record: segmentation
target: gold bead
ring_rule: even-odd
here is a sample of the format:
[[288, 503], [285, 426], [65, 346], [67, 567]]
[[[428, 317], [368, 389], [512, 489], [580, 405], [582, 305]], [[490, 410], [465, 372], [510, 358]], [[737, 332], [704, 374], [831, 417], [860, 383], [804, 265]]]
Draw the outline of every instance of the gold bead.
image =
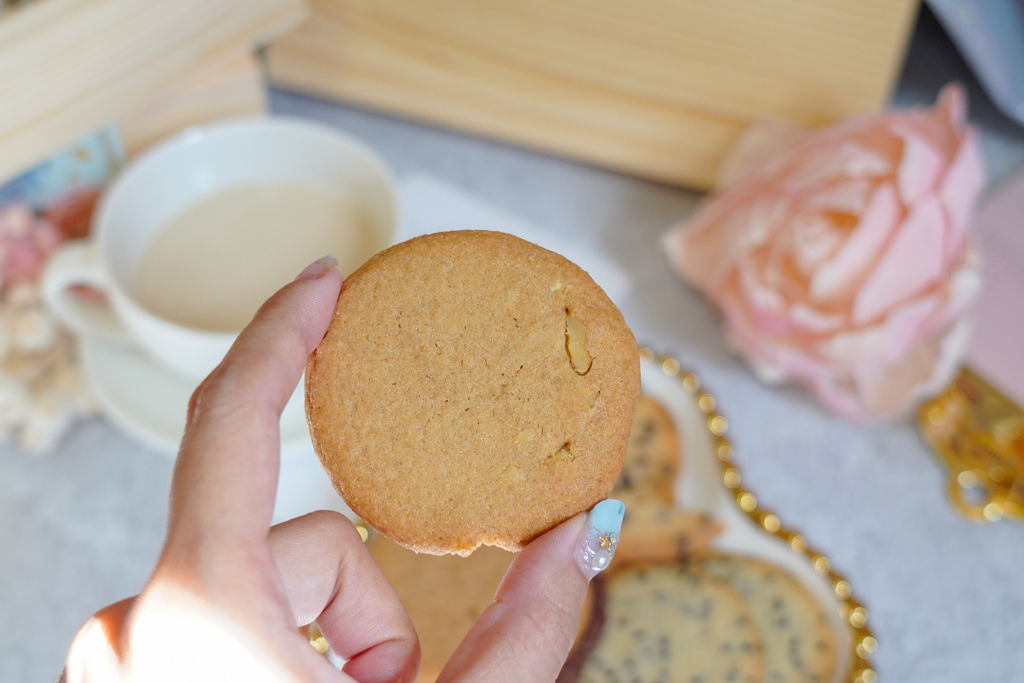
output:
[[877, 650], [877, 640], [872, 636], [864, 636], [858, 644], [856, 649], [858, 656], [865, 659]]
[[848, 618], [849, 624], [855, 628], [863, 628], [867, 622], [867, 613], [864, 607], [858, 606], [851, 610]]
[[356, 529], [361, 539], [364, 543], [367, 541], [369, 534], [368, 529], [362, 524], [356, 524]]
[[716, 446], [716, 455], [720, 460], [725, 461], [731, 457], [732, 448], [731, 444], [723, 439], [720, 439]]
[[646, 347], [641, 347], [639, 350], [639, 355], [642, 360], [646, 361], [650, 361], [654, 359], [654, 353], [650, 348]]
[[737, 468], [730, 466], [723, 470], [722, 478], [725, 486], [730, 489], [736, 489], [740, 484], [741, 480], [741, 476]]
[[830, 564], [828, 560], [825, 556], [818, 554], [812, 554], [812, 562], [814, 569], [820, 573], [824, 573], [828, 572], [830, 568]]
[[979, 483], [976, 474], [972, 471], [966, 470], [961, 472], [957, 476], [957, 481], [962, 488], [974, 488]]
[[673, 358], [666, 358], [661, 361], [661, 368], [664, 373], [671, 376], [676, 376], [680, 371], [680, 364]]
[[1001, 507], [998, 503], [990, 502], [983, 507], [983, 514], [986, 520], [993, 522], [1000, 520], [1003, 516], [1003, 512]]
[[740, 508], [745, 512], [751, 512], [756, 509], [757, 503], [756, 497], [751, 492], [740, 492], [737, 497], [737, 502]]
[[714, 436], [721, 436], [725, 434], [728, 426], [727, 420], [722, 415], [709, 415], [707, 422], [708, 429]]
[[834, 593], [837, 598], [843, 599], [848, 598], [851, 594], [851, 587], [848, 581], [841, 579], [837, 579], [833, 585]]
[[778, 516], [773, 513], [766, 513], [761, 520], [761, 525], [768, 533], [776, 533], [781, 527], [781, 521]]
[[798, 552], [806, 550], [807, 547], [805, 539], [798, 533], [793, 533], [788, 539], [788, 543], [793, 550]]
[[700, 381], [697, 376], [692, 373], [685, 373], [682, 378], [682, 384], [687, 391], [694, 393], [698, 391], [700, 387]]
[[869, 668], [865, 668], [859, 672], [858, 678], [865, 683], [874, 683], [877, 679], [877, 675], [874, 670]]
[[698, 408], [704, 413], [710, 413], [716, 408], [716, 402], [713, 396], [705, 392], [701, 392], [698, 397]]

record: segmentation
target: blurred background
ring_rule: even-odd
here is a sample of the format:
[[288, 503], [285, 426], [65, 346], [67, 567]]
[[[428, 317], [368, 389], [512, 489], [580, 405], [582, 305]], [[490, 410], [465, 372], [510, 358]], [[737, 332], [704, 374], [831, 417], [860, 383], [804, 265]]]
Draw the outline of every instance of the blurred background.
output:
[[[1024, 618], [1024, 420], [1019, 297], [1024, 294], [1024, 6], [1013, 0], [935, 0], [580, 3], [312, 0], [192, 1], [36, 0], [0, 4], [0, 519], [0, 681], [52, 680], [76, 628], [96, 609], [140, 590], [161, 548], [170, 478], [188, 395], [200, 378], [161, 354], [132, 320], [150, 315], [195, 332], [200, 304], [190, 298], [169, 314], [142, 296], [145, 274], [159, 271], [144, 249], [161, 225], [137, 239], [114, 225], [120, 205], [143, 202], [171, 220], [214, 191], [243, 182], [258, 188], [214, 216], [231, 216], [256, 203], [279, 216], [254, 242], [302, 246], [268, 266], [238, 296], [268, 293], [327, 247], [357, 264], [390, 241], [458, 226], [507, 230], [562, 252], [588, 269], [618, 304], [641, 344], [672, 357], [709, 387], [728, 422], [733, 462], [756, 499], [825, 558], [794, 550], [794, 571], [830, 613], [839, 651], [830, 681], [1022, 681]], [[846, 317], [831, 357], [830, 334], [794, 335], [741, 322], [725, 280], [696, 275], [685, 254], [713, 254], [723, 269], [760, 226], [793, 237], [798, 211], [784, 225], [744, 206], [750, 196], [812, 203], [865, 170], [877, 188], [891, 175], [901, 203], [888, 229], [905, 236], [907, 257], [870, 252], [864, 259], [912, 272], [938, 239], [941, 265], [917, 291], [893, 275], [876, 298], [942, 300], [940, 312], [900, 338], [873, 345], [857, 335], [903, 318], [886, 308], [864, 325], [833, 300], [822, 310]], [[209, 156], [226, 162], [164, 162], [173, 151], [205, 145], [201, 127], [248, 117], [295, 118], [342, 136], [316, 153], [297, 153], [308, 141], [286, 137], [266, 156], [246, 157], [245, 147], [272, 147], [259, 133]], [[322, 507], [345, 510], [318, 466], [299, 413], [285, 416], [278, 520]], [[216, 236], [212, 217], [180, 244], [168, 270], [195, 269], [249, 238]], [[313, 211], [293, 183], [338, 172], [339, 202]], [[744, 523], [789, 553], [793, 544], [737, 497]], [[835, 223], [844, 237], [869, 228], [864, 197]], [[886, 384], [864, 367], [886, 368], [890, 378], [923, 366], [921, 378]], [[778, 360], [791, 353], [814, 355], [813, 374]], [[941, 225], [913, 220], [932, 194]], [[712, 452], [683, 452], [681, 476], [698, 477], [690, 464]], [[150, 163], [144, 191], [124, 180]], [[286, 221], [327, 225], [316, 236]], [[253, 174], [231, 176], [230, 154]], [[970, 320], [976, 336], [960, 336], [960, 320]], [[715, 469], [706, 486], [725, 486]], [[861, 291], [845, 292], [859, 311]]]

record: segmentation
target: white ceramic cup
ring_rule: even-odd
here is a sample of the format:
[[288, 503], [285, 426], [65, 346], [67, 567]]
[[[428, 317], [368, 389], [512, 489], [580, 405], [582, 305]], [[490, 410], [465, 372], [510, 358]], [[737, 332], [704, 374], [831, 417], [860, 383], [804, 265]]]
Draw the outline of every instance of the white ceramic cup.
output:
[[[61, 320], [78, 333], [110, 342], [136, 344], [156, 360], [180, 374], [193, 379], [203, 378], [219, 363], [238, 334], [194, 329], [156, 315], [138, 303], [134, 291], [138, 268], [147, 247], [160, 229], [175, 215], [216, 192], [243, 185], [307, 182], [338, 190], [352, 200], [379, 235], [381, 248], [391, 242], [395, 233], [397, 206], [392, 175], [384, 163], [367, 146], [335, 129], [304, 120], [281, 118], [257, 118], [237, 120], [189, 129], [153, 148], [126, 168], [104, 193], [93, 222], [91, 237], [66, 244], [50, 259], [43, 280], [43, 296]], [[109, 305], [90, 304], [68, 291], [75, 285], [87, 285], [105, 292]]]

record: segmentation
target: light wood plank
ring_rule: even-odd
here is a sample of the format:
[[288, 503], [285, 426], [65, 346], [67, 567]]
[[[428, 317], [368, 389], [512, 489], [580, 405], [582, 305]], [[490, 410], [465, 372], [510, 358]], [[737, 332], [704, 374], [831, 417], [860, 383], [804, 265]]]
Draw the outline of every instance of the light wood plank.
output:
[[883, 100], [897, 71], [915, 0], [631, 0], [628, 4], [612, 0], [435, 0], [409, 3], [404, 0], [346, 0], [334, 3], [347, 17], [364, 22], [390, 23], [396, 32], [414, 34], [501, 62], [522, 64], [561, 77], [692, 108], [714, 104], [714, 111], [729, 115], [792, 119], [816, 124], [854, 110], [875, 108]]
[[163, 91], [140, 107], [119, 118], [117, 123], [126, 156], [131, 158], [154, 143], [191, 125], [232, 117], [262, 114], [266, 112], [266, 95], [263, 69], [255, 54], [250, 49], [229, 49], [222, 55], [212, 57], [209, 62], [195, 71], [167, 85]]
[[822, 124], [849, 113], [874, 109], [884, 101], [897, 71], [918, 0], [638, 0], [628, 3], [605, 0], [426, 0], [410, 3], [399, 0], [311, 0], [312, 19], [272, 45], [267, 54], [270, 78], [282, 85], [533, 146], [657, 180], [708, 188], [723, 152], [750, 120], [774, 118], [805, 124]]
[[72, 141], [156, 97], [166, 85], [194, 72], [226, 48], [250, 48], [262, 44], [294, 27], [306, 15], [302, 0], [113, 0], [41, 0], [0, 17], [0, 169], [0, 179], [17, 172]]

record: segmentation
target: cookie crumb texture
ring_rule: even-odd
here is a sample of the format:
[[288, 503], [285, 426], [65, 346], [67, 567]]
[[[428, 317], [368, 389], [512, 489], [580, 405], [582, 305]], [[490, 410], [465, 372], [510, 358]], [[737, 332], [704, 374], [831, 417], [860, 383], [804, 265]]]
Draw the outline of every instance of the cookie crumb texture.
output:
[[305, 407], [315, 450], [347, 504], [383, 534], [418, 552], [468, 554], [482, 544], [515, 550], [552, 526], [606, 497], [621, 469], [639, 386], [639, 363], [635, 339], [615, 306], [585, 272], [561, 256], [507, 234], [483, 231], [459, 231], [422, 236], [397, 245], [375, 256], [345, 281], [328, 333], [307, 364]]

